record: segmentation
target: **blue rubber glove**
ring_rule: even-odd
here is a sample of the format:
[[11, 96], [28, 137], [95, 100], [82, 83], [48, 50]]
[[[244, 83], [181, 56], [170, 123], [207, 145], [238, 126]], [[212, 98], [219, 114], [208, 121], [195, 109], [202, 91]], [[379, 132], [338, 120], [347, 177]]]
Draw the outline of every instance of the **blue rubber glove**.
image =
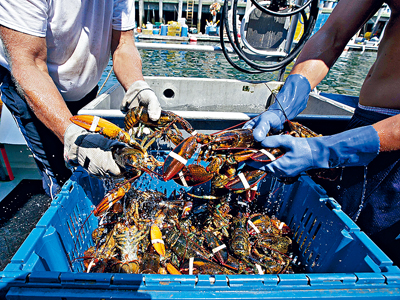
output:
[[[309, 94], [311, 90], [310, 84], [306, 77], [299, 74], [294, 74], [288, 76], [283, 87], [277, 95], [274, 103], [269, 107], [267, 111], [261, 114], [248, 122], [242, 127], [246, 129], [253, 129], [253, 135], [255, 139], [260, 142], [265, 138], [270, 130], [275, 131], [275, 132], [283, 128], [283, 124], [286, 120], [285, 113], [289, 120], [295, 117], [306, 108]], [[285, 114], [281, 111], [283, 107]], [[279, 100], [280, 106], [278, 103]]]
[[299, 138], [288, 135], [281, 135], [271, 136], [264, 139], [261, 144], [267, 148], [275, 148], [279, 147], [285, 149], [286, 153], [275, 161], [268, 164], [247, 160], [246, 164], [259, 169], [271, 172], [278, 177], [294, 177], [304, 171], [321, 168], [331, 168], [349, 166], [364, 166], [368, 164], [379, 154], [380, 142], [378, 134], [372, 125], [370, 125], [349, 130], [336, 135], [310, 138]]

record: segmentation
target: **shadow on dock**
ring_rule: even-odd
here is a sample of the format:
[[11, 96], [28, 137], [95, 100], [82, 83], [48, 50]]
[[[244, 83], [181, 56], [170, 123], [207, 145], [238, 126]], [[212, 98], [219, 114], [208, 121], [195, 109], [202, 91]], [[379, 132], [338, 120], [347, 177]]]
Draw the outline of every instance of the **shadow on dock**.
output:
[[7, 264], [11, 261], [12, 257], [26, 238], [36, 225], [39, 220], [48, 208], [52, 199], [43, 192], [41, 180], [29, 180], [25, 179], [20, 182], [1, 202], [2, 208], [0, 218], [0, 272], [4, 269]]

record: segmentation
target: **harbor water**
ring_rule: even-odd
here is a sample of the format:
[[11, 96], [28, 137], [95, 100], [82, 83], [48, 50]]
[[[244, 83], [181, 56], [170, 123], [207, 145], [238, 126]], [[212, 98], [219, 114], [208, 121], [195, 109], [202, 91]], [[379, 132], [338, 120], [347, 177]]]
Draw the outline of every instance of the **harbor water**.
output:
[[[269, 81], [278, 79], [278, 72], [258, 74], [248, 74], [240, 72], [231, 66], [227, 61], [222, 52], [199, 52], [179, 51], [157, 50], [148, 50], [140, 49], [143, 67], [143, 76], [184, 77], [226, 79], [249, 80], [256, 80]], [[376, 52], [347, 51], [342, 54], [323, 81], [317, 87], [318, 91], [329, 93], [345, 94], [353, 96], [358, 96], [360, 90], [364, 79], [376, 58]], [[117, 82], [114, 74], [111, 74], [102, 91], [106, 90]], [[99, 84], [102, 85], [110, 70], [112, 65], [111, 59], [105, 71]], [[288, 75], [294, 63], [291, 63], [286, 69], [286, 76]], [[201, 44], [199, 41], [198, 45], [211, 44], [205, 42]], [[218, 42], [210, 45], [219, 46]]]

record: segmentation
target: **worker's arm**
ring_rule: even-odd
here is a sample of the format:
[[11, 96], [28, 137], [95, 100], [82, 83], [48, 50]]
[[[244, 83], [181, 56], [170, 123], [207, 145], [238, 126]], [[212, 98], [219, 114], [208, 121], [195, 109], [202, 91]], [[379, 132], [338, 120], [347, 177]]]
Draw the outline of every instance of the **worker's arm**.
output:
[[271, 105], [267, 111], [246, 123], [244, 128], [252, 128], [254, 137], [258, 141], [262, 141], [267, 135], [270, 130], [280, 130], [286, 118], [291, 119], [297, 116], [300, 112], [304, 110], [307, 104], [309, 92], [324, 78], [333, 64], [340, 55], [350, 39], [356, 34], [359, 29], [382, 5], [384, 1], [378, 0], [341, 0], [335, 8], [323, 27], [306, 43], [283, 87], [276, 97], [275, 103]]
[[249, 161], [248, 164], [254, 167], [274, 173], [277, 176], [295, 176], [302, 172], [310, 169], [355, 166], [363, 166], [367, 165], [381, 152], [400, 150], [400, 115], [397, 115], [371, 125], [348, 130], [331, 136], [327, 136], [310, 138], [297, 138], [287, 135], [277, 135], [265, 138], [261, 143], [263, 147], [270, 148], [281, 148], [285, 149], [285, 155], [270, 164]]
[[113, 30], [111, 50], [112, 54], [114, 72], [118, 80], [126, 91], [136, 81], [140, 80], [144, 80], [142, 73], [142, 63], [140, 55], [135, 45], [134, 39], [134, 35], [132, 30], [128, 31], [121, 31]]
[[380, 9], [384, 2], [380, 0], [341, 0], [337, 5], [321, 29], [316, 32], [305, 45], [291, 71], [291, 74], [301, 74], [307, 78], [312, 89], [318, 85], [326, 75], [339, 56], [340, 56], [348, 42], [369, 19]]
[[378, 133], [380, 140], [380, 151], [389, 151], [400, 150], [400, 115], [396, 115], [373, 124], [373, 126]]
[[[349, 0], [341, 0], [335, 8], [325, 24], [306, 44], [292, 70], [290, 74], [301, 74], [307, 78], [312, 89], [322, 80], [341, 53], [348, 42], [365, 22], [382, 7], [384, 1], [366, 0], [359, 1]], [[387, 151], [400, 150], [400, 116], [395, 116], [372, 125], [378, 133], [380, 142], [380, 151]]]
[[70, 118], [72, 116], [62, 97], [49, 74], [47, 68], [47, 47], [45, 38], [37, 37], [16, 31], [0, 26], [0, 33], [8, 55], [12, 74], [16, 82], [17, 87], [22, 97], [24, 96], [30, 107], [39, 120], [57, 136], [64, 145], [64, 158], [67, 163], [72, 166], [80, 165], [85, 167], [91, 174], [100, 176], [113, 175], [119, 175], [121, 171], [112, 158], [111, 148], [117, 145], [116, 141], [109, 140], [97, 134], [90, 133], [76, 125], [71, 123]]
[[1, 37], [6, 48], [12, 68], [12, 74], [17, 84], [19, 91], [26, 99], [30, 107], [41, 122], [52, 131], [63, 143], [63, 138], [65, 130], [71, 123], [69, 120], [71, 114], [57, 88], [48, 73], [46, 61], [47, 59], [47, 47], [45, 38], [37, 37], [23, 33], [1, 26], [0, 27]]
[[142, 62], [138, 51], [135, 45], [133, 31], [121, 31], [113, 30], [112, 43], [111, 47], [114, 69], [114, 71], [118, 80], [124, 88], [126, 92], [121, 104], [121, 111], [125, 112], [134, 107], [139, 105], [144, 106], [147, 108], [150, 119], [154, 121], [159, 119], [161, 112], [161, 108], [158, 99], [154, 92], [144, 80], [142, 73]]

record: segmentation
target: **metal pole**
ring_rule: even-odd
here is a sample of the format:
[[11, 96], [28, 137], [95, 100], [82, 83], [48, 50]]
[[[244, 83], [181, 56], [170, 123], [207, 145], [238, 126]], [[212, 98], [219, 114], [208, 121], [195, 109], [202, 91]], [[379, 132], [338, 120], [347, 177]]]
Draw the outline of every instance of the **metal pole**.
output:
[[142, 27], [144, 19], [144, 0], [139, 0], [139, 27]]
[[384, 35], [384, 33], [386, 29], [388, 22], [389, 21], [386, 21], [381, 33], [379, 38], [379, 42], [380, 42]]
[[135, 23], [137, 27], [136, 21], [136, 17], [135, 13], [136, 15], [135, 8], [135, 0], [133, 0], [133, 3], [132, 12], [134, 20], [134, 25]]
[[198, 11], [197, 26], [197, 30], [199, 34], [201, 31], [201, 25], [202, 9], [202, 0], [199, 0], [198, 7]]
[[183, 0], [179, 0], [178, 7], [178, 17], [177, 21], [178, 20], [181, 18], [182, 18], [182, 12], [183, 4]]
[[372, 29], [371, 34], [371, 39], [376, 32], [380, 18], [382, 14], [384, 9], [383, 8], [382, 6], [379, 11]]
[[164, 23], [163, 20], [163, 0], [159, 0], [159, 22]]
[[[296, 30], [298, 23], [299, 14], [297, 14], [293, 16], [289, 30], [287, 35], [285, 48], [285, 52], [288, 53], [290, 52], [293, 42]], [[283, 68], [279, 71], [278, 79], [279, 81], [283, 81], [286, 68], [287, 67]], [[301, 5], [303, 2], [303, 0], [297, 0], [296, 3], [297, 5]]]

